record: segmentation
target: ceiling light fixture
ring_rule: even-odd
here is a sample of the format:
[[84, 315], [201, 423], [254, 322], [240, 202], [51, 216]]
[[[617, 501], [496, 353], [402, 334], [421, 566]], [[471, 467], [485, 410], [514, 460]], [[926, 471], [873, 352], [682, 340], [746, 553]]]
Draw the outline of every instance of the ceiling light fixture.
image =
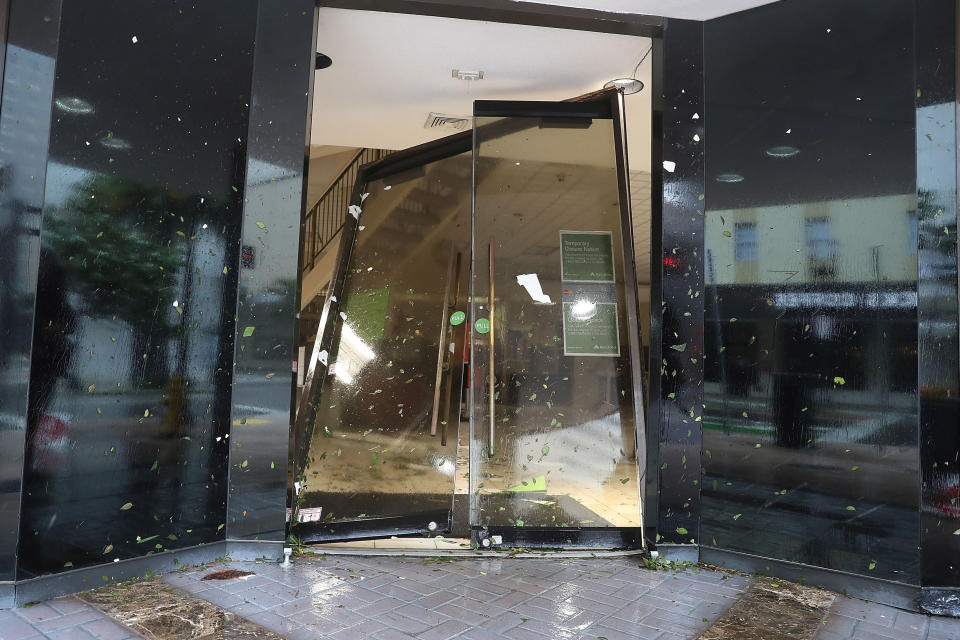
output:
[[618, 78], [607, 82], [602, 86], [605, 89], [615, 88], [619, 90], [625, 95], [630, 95], [638, 93], [643, 90], [644, 86], [645, 86], [643, 82], [635, 78]]
[[131, 148], [132, 146], [129, 142], [121, 138], [118, 138], [109, 133], [98, 141], [103, 147], [114, 150], [126, 150]]
[[620, 91], [625, 95], [630, 95], [638, 93], [643, 90], [645, 84], [636, 77], [640, 67], [653, 50], [652, 45], [641, 58], [634, 69], [632, 75], [628, 78], [619, 78], [608, 81], [603, 86], [604, 89], [615, 88]]
[[779, 145], [766, 149], [766, 155], [777, 158], [788, 158], [793, 157], [799, 154], [800, 150], [796, 147], [788, 145]]
[[725, 173], [715, 176], [715, 181], [722, 183], [739, 183], [744, 181], [744, 177], [740, 174], [734, 173]]
[[93, 113], [94, 109], [93, 105], [82, 99], [75, 97], [60, 97], [55, 99], [55, 104], [58, 109], [65, 112], [74, 114], [85, 115]]

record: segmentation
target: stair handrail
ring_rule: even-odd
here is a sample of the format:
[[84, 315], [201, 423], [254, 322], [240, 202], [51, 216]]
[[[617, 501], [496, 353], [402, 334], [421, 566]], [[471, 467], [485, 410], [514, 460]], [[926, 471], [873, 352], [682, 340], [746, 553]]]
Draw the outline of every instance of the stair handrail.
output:
[[349, 201], [358, 171], [361, 165], [381, 159], [391, 152], [381, 149], [362, 148], [357, 151], [325, 189], [318, 199], [315, 205], [305, 212], [302, 222], [305, 252], [301, 272], [306, 273], [316, 266], [317, 259], [329, 245], [343, 226], [348, 210]]

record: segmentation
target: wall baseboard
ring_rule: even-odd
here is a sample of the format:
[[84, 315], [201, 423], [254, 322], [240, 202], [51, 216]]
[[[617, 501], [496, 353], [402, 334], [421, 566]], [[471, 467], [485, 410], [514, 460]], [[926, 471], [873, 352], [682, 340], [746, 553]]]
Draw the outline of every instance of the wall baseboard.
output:
[[697, 563], [699, 560], [699, 548], [695, 545], [665, 544], [657, 544], [656, 549], [660, 558], [672, 562], [690, 562]]

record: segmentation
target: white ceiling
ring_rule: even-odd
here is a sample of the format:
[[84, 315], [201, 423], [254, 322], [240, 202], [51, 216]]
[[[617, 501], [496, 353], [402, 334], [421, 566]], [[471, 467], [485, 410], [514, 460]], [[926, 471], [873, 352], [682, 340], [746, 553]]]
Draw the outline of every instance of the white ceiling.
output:
[[554, 0], [545, 4], [560, 6], [584, 8], [623, 13], [632, 13], [683, 19], [706, 20], [771, 3], [777, 0]]
[[[312, 146], [325, 145], [401, 149], [453, 133], [423, 126], [429, 112], [470, 116], [475, 99], [560, 100], [599, 89], [609, 79], [630, 75], [651, 44], [647, 38], [474, 21], [326, 8], [319, 9], [318, 50], [332, 57], [334, 65], [316, 73]], [[648, 57], [636, 74], [649, 87], [641, 93], [627, 97], [627, 116], [632, 169], [649, 171], [650, 117], [650, 61]], [[450, 77], [452, 69], [483, 70], [485, 79], [471, 82]]]

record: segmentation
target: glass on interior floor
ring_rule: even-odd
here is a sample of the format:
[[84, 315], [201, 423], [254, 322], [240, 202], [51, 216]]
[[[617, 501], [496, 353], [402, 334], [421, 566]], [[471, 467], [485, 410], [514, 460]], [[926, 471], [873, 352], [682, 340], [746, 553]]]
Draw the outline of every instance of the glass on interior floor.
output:
[[556, 527], [641, 527], [633, 393], [632, 340], [628, 327], [620, 196], [613, 121], [608, 118], [581, 119], [476, 117], [475, 122], [475, 180], [473, 304], [471, 459], [471, 523], [475, 526]]

